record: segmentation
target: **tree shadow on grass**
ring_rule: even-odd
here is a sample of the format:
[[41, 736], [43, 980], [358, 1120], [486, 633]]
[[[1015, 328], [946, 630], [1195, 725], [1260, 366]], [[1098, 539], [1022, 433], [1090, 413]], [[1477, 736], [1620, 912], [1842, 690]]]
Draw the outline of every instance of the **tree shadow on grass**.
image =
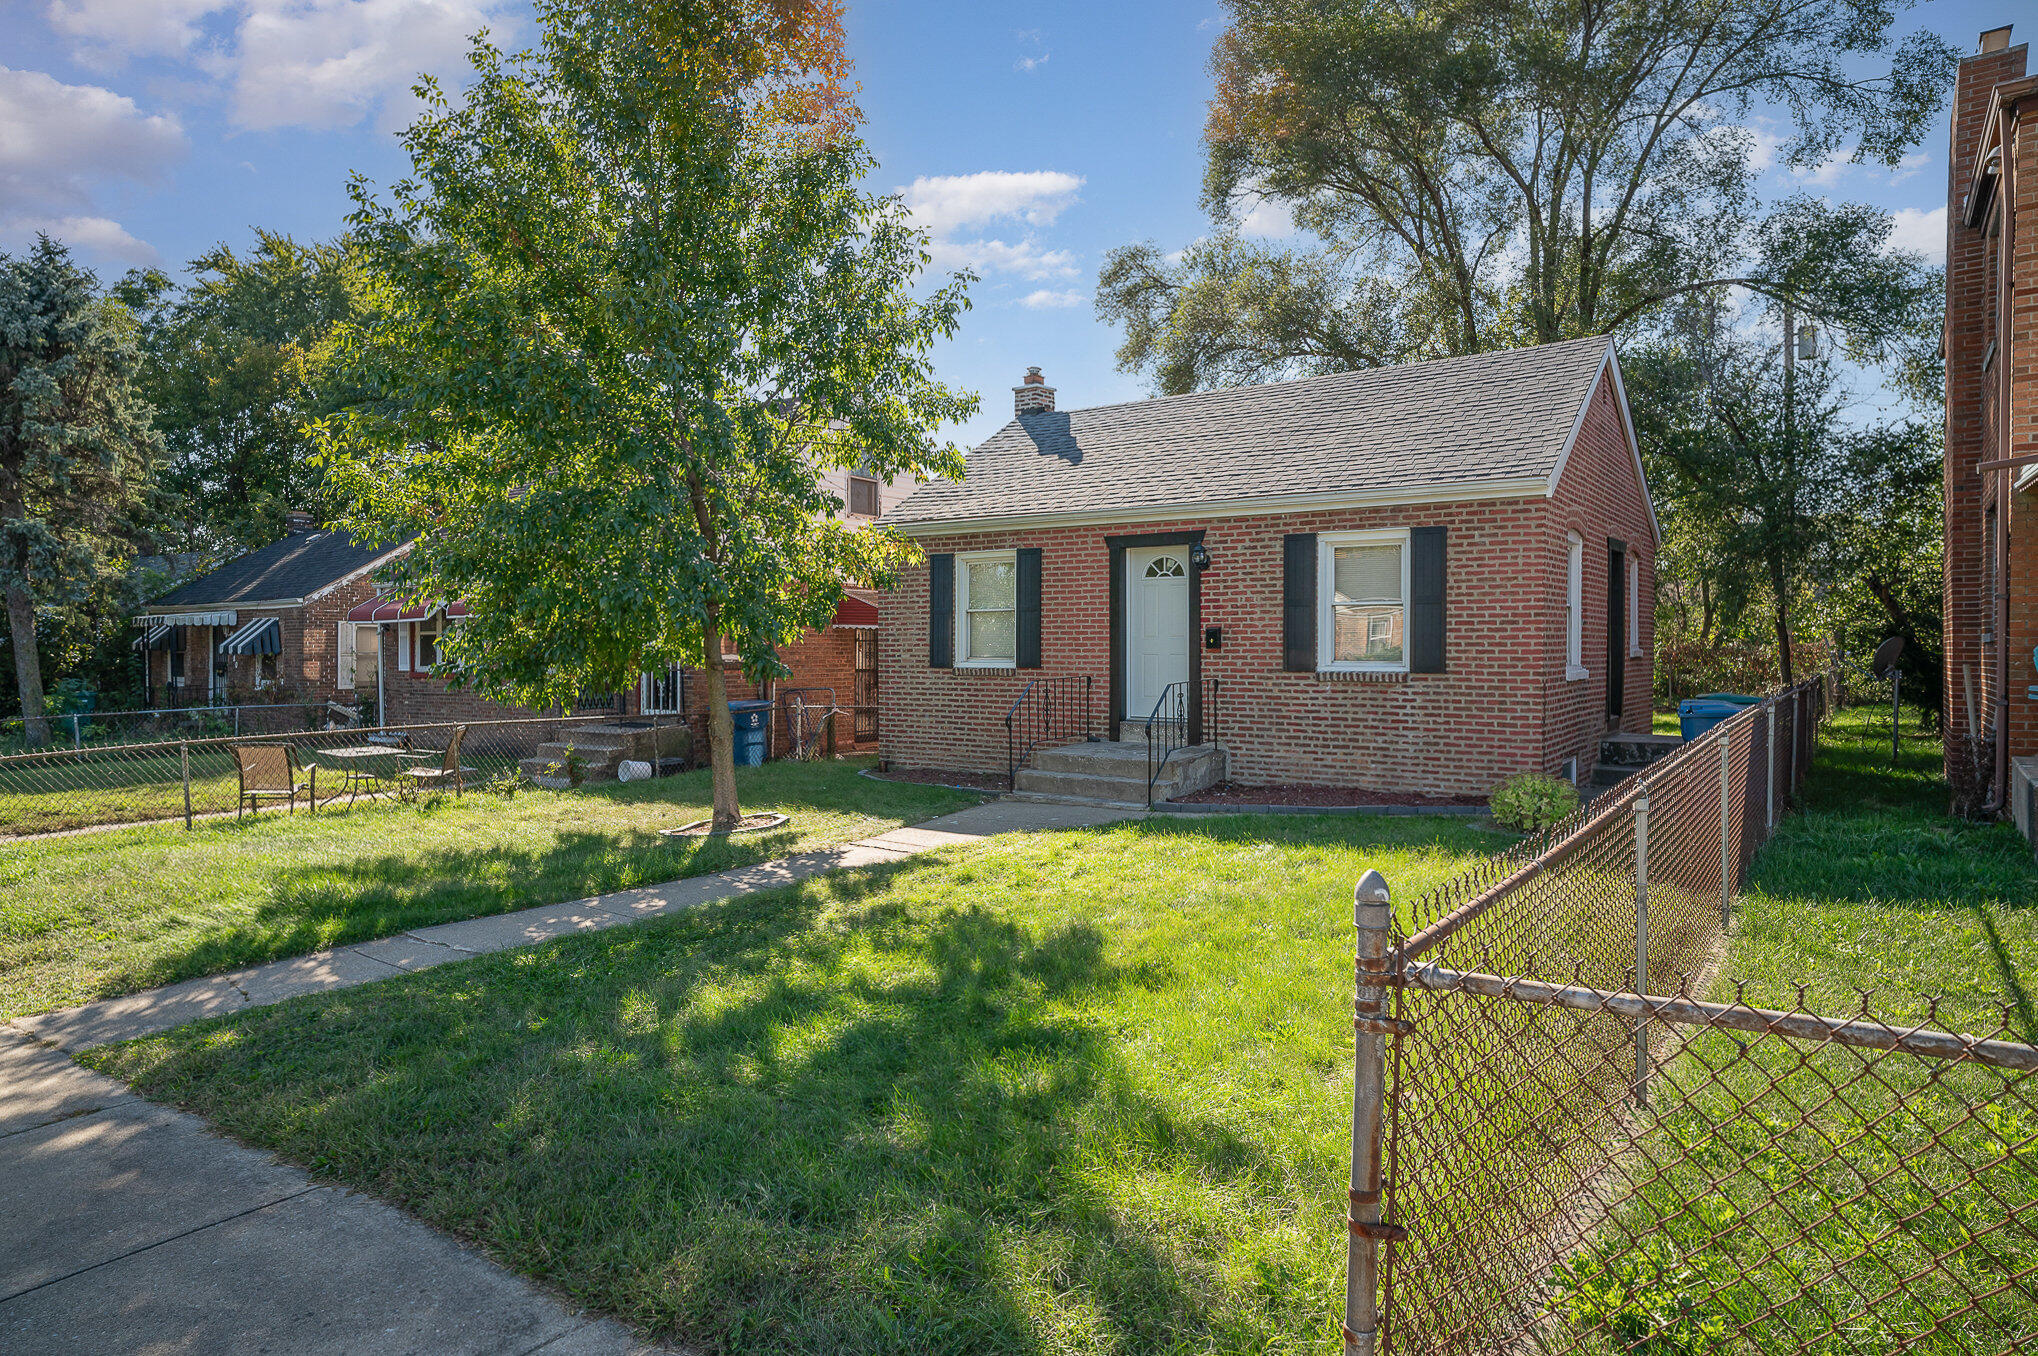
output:
[[127, 992], [461, 919], [482, 917], [722, 871], [785, 856], [798, 846], [796, 827], [726, 838], [673, 838], [643, 830], [559, 832], [542, 850], [493, 844], [373, 853], [340, 861], [283, 865], [246, 884], [260, 901], [227, 924], [209, 928], [106, 975], [101, 992]]
[[1295, 1284], [1236, 1294], [1220, 1266], [1232, 1231], [1294, 1193], [1294, 1169], [1215, 1121], [1180, 1113], [1144, 1090], [1111, 1017], [1113, 996], [1165, 978], [1114, 963], [1094, 926], [1020, 927], [986, 901], [958, 904], [909, 893], [921, 858], [691, 911], [649, 926], [575, 939], [196, 1027], [114, 1057], [146, 1090], [194, 1105], [232, 1129], [353, 1184], [375, 1188], [573, 1294], [652, 1330], [716, 1350], [956, 1352], [1257, 1347], [1271, 1330], [1313, 1331], [1327, 1297]]

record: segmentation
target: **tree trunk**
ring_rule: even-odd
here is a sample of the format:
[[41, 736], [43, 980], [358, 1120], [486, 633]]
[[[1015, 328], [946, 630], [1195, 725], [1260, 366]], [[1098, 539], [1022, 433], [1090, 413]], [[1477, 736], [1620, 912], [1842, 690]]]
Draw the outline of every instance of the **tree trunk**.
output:
[[27, 589], [18, 585], [5, 588], [5, 599], [14, 652], [18, 688], [21, 699], [25, 742], [28, 747], [41, 747], [49, 742], [49, 723], [45, 713], [44, 694], [35, 627], [35, 612], [33, 600]]
[[703, 631], [703, 673], [706, 679], [708, 708], [707, 721], [712, 783], [712, 815], [711, 832], [729, 832], [736, 828], [741, 818], [735, 778], [733, 754], [733, 723], [728, 703], [717, 609], [710, 605]]
[[1791, 636], [1785, 574], [1780, 566], [1771, 564], [1771, 580], [1774, 597], [1775, 625], [1781, 683], [1788, 688], [1794, 682], [1791, 648]]

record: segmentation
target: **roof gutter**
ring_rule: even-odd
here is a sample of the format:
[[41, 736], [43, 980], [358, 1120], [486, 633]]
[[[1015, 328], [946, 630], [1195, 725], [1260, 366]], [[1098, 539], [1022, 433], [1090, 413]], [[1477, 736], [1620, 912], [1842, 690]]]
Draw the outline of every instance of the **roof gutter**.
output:
[[1363, 492], [1340, 491], [1089, 510], [1008, 514], [953, 519], [889, 522], [890, 528], [910, 538], [935, 537], [973, 531], [1167, 521], [1195, 517], [1270, 515], [1305, 509], [1343, 509], [1483, 500], [1523, 499], [1548, 496], [1553, 481], [1547, 475], [1471, 482], [1398, 486]]
[[270, 600], [223, 600], [192, 602], [173, 605], [150, 604], [135, 613], [135, 618], [203, 611], [278, 609], [302, 606], [308, 600], [302, 597]]

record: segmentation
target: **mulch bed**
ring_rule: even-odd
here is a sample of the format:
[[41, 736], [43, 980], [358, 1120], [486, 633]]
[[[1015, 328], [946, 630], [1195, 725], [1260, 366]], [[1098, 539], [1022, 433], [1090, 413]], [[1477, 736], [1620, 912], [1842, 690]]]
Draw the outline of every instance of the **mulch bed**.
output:
[[911, 783], [981, 791], [993, 794], [1002, 794], [1010, 789], [1003, 775], [929, 769], [894, 769], [886, 772], [870, 770], [863, 774], [877, 780]]
[[1309, 807], [1387, 806], [1443, 807], [1484, 807], [1486, 798], [1475, 796], [1446, 796], [1390, 792], [1351, 787], [1282, 784], [1249, 786], [1223, 782], [1203, 790], [1171, 798], [1169, 804], [1270, 805]]

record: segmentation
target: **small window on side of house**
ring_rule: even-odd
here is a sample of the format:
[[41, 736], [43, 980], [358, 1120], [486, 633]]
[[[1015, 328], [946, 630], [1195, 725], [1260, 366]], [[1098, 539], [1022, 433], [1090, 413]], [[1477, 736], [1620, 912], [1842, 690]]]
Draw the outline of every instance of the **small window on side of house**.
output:
[[1583, 645], [1582, 626], [1583, 611], [1582, 588], [1584, 546], [1582, 539], [1575, 531], [1567, 534], [1567, 558], [1565, 624], [1565, 677], [1575, 682], [1589, 676], [1582, 662]]
[[881, 514], [880, 482], [873, 477], [852, 473], [849, 477], [849, 513], [853, 515], [875, 518]]
[[960, 555], [956, 559], [956, 662], [958, 667], [1014, 667], [1017, 660], [1018, 567], [1016, 550]]

